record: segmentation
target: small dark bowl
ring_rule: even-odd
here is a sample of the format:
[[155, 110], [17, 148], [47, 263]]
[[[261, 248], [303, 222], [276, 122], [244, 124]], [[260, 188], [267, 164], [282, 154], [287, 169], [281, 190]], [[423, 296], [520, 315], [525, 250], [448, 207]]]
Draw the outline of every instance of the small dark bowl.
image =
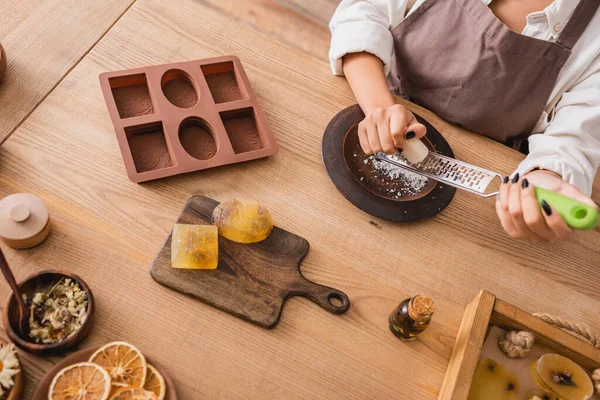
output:
[[78, 276], [64, 272], [47, 270], [32, 275], [19, 284], [19, 289], [22, 294], [26, 294], [29, 300], [38, 292], [46, 290], [52, 285], [64, 278], [69, 278], [79, 283], [80, 288], [86, 292], [88, 296], [87, 318], [81, 328], [61, 342], [54, 344], [41, 344], [35, 343], [31, 338], [21, 338], [18, 321], [20, 313], [13, 293], [9, 298], [3, 314], [3, 322], [9, 339], [19, 347], [25, 351], [36, 354], [48, 353], [57, 354], [62, 353], [78, 345], [89, 333], [93, 325], [95, 306], [93, 294], [87, 284]]

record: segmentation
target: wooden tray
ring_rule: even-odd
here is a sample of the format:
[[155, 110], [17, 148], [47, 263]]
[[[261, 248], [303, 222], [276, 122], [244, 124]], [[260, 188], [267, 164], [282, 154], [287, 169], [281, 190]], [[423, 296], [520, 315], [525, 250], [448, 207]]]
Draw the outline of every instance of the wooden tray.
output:
[[[165, 286], [188, 295], [233, 315], [268, 329], [273, 328], [278, 323], [285, 301], [292, 296], [304, 296], [335, 315], [345, 313], [349, 308], [350, 302], [346, 294], [338, 290], [317, 284], [306, 279], [299, 270], [300, 264], [309, 251], [309, 244], [305, 239], [279, 228], [275, 227], [269, 237], [262, 242], [250, 244], [241, 244], [219, 237], [219, 259], [218, 268], [214, 270], [189, 270], [175, 269], [171, 267], [171, 232], [152, 263], [151, 275], [156, 281]], [[194, 196], [188, 201], [178, 219], [178, 224], [211, 224], [212, 211], [220, 203], [205, 196]]]
[[535, 334], [537, 343], [545, 346], [577, 363], [589, 372], [600, 367], [600, 350], [570, 334], [545, 322], [540, 319], [505, 302], [485, 291], [481, 291], [467, 307], [463, 317], [438, 398], [440, 400], [467, 400], [474, 374], [479, 361], [482, 347], [491, 326], [496, 326], [506, 330], [526, 330]]
[[[84, 349], [71, 354], [56, 365], [44, 375], [37, 387], [33, 395], [33, 400], [48, 400], [48, 392], [53, 379], [59, 371], [68, 366], [77, 363], [87, 361], [98, 348], [91, 348], [89, 349]], [[165, 379], [166, 387], [166, 393], [165, 400], [176, 400], [178, 399], [174, 383], [172, 379], [165, 369], [152, 358], [145, 353], [144, 355], [149, 363], [153, 365]]]
[[[401, 179], [383, 178], [374, 171], [372, 165], [367, 163], [367, 157], [360, 147], [357, 131], [358, 123], [364, 119], [364, 115], [358, 104], [342, 110], [334, 117], [325, 130], [322, 143], [322, 154], [324, 165], [333, 183], [343, 196], [358, 208], [371, 215], [391, 221], [412, 222], [431, 217], [443, 211], [455, 196], [456, 189], [431, 180], [420, 190], [416, 193], [391, 196], [387, 193], [397, 193], [406, 189]], [[419, 116], [415, 115], [419, 122], [426, 126], [428, 132], [422, 141], [430, 150], [451, 157], [455, 157], [448, 143], [436, 129]]]
[[117, 136], [128, 176], [133, 182], [141, 182], [193, 171], [270, 156], [279, 152], [277, 143], [239, 59], [233, 56], [215, 58], [147, 67], [123, 71], [104, 73], [100, 75], [100, 83]]

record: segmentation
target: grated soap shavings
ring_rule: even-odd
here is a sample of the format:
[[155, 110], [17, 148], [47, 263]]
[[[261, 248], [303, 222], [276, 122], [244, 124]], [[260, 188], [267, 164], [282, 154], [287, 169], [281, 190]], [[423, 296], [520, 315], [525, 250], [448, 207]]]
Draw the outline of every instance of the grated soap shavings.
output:
[[365, 159], [365, 164], [370, 164], [382, 179], [401, 180], [404, 185], [402, 189], [395, 191], [389, 191], [397, 197], [402, 197], [402, 195], [416, 195], [426, 186], [429, 181], [427, 177], [421, 175], [394, 165], [387, 162], [378, 160], [372, 155]]

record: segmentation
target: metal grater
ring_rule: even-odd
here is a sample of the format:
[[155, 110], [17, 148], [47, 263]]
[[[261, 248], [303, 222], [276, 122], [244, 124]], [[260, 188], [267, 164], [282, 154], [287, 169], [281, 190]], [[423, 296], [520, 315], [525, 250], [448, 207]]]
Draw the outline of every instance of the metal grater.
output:
[[420, 163], [414, 165], [407, 161], [401, 153], [391, 156], [384, 153], [379, 153], [375, 155], [376, 160], [384, 161], [435, 180], [448, 185], [474, 193], [483, 197], [491, 197], [497, 195], [499, 191], [486, 192], [495, 178], [498, 178], [498, 188], [503, 178], [501, 174], [491, 171], [445, 156], [430, 151], [426, 158]]
[[[427, 156], [422, 162], [415, 165], [408, 162], [400, 152], [392, 156], [381, 153], [374, 155], [377, 160], [384, 161], [413, 172], [427, 177], [456, 188], [462, 189], [486, 198], [496, 196], [503, 179], [502, 175], [437, 153], [429, 152]], [[534, 186], [536, 198], [541, 207], [543, 200], [556, 210], [559, 214], [571, 228], [583, 230], [597, 229], [600, 221], [600, 213], [598, 209], [551, 191]], [[498, 183], [495, 191], [489, 187], [497, 179]]]

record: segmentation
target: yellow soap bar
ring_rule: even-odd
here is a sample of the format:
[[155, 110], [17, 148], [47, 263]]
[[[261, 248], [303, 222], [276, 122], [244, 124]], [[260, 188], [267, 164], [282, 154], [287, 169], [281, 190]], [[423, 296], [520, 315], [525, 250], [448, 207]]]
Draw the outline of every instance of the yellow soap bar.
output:
[[171, 248], [171, 260], [173, 268], [188, 269], [216, 269], [218, 265], [218, 228], [213, 225], [198, 225], [176, 224], [173, 229]]
[[238, 243], [252, 243], [259, 242], [266, 239], [270, 234], [273, 229], [273, 221], [270, 213], [265, 207], [254, 201], [233, 199], [233, 200], [222, 202], [214, 209], [212, 217], [213, 221], [218, 228], [220, 235], [225, 238]]

